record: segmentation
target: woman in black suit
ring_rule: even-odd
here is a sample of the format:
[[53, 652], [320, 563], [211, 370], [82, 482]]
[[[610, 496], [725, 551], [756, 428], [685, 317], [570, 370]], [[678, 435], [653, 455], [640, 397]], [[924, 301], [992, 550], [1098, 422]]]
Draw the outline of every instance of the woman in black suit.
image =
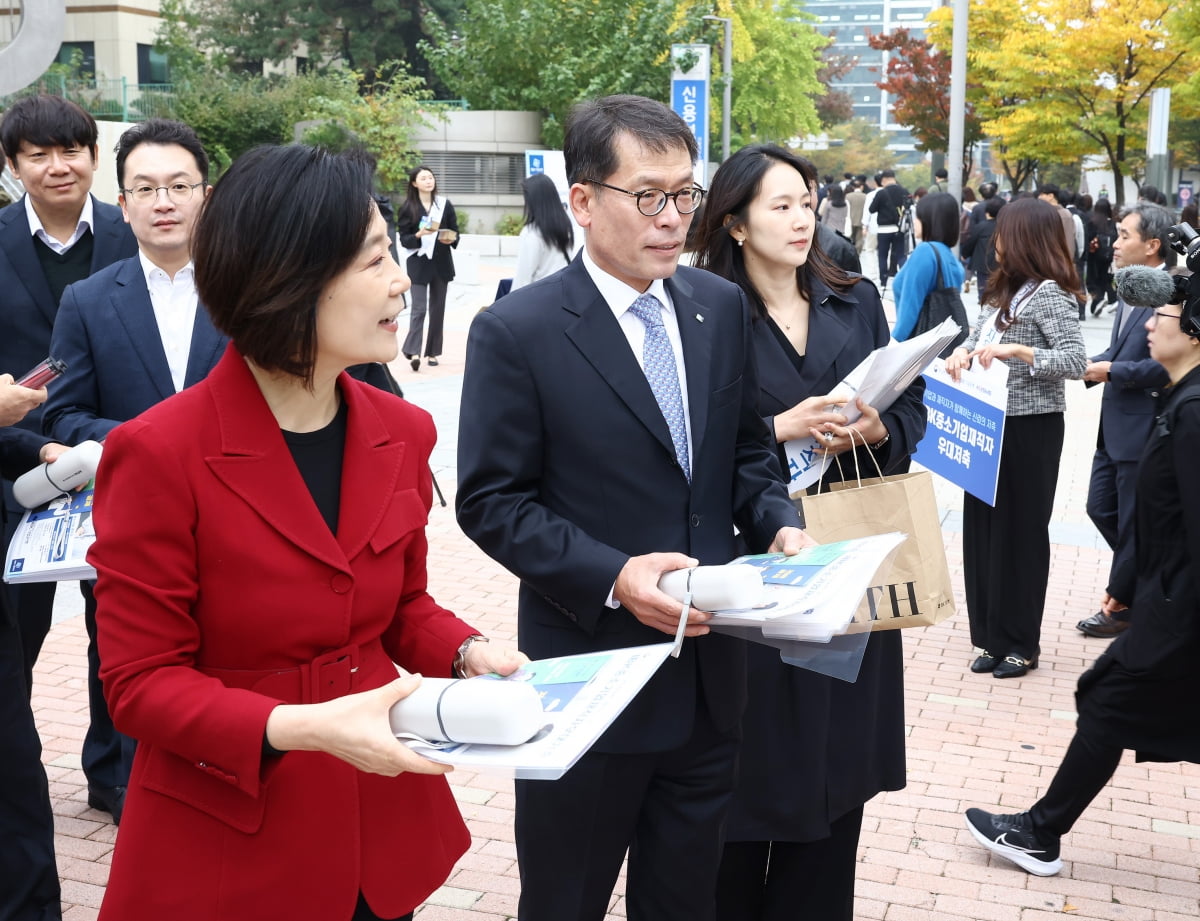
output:
[[[783, 664], [773, 648], [750, 644], [750, 701], [745, 719], [739, 778], [728, 823], [718, 890], [719, 921], [766, 921], [819, 918], [823, 921], [852, 921], [856, 855], [864, 803], [880, 791], [901, 789], [905, 783], [902, 652], [899, 630], [871, 634], [857, 682], [849, 683]], [[760, 383], [759, 409], [774, 434], [784, 467], [784, 442], [812, 434], [826, 442], [832, 455], [855, 451], [862, 468], [901, 472], [924, 432], [923, 383], [919, 380], [883, 414], [861, 404], [862, 416], [851, 427], [828, 394], [868, 353], [890, 341], [879, 293], [871, 282], [840, 270], [818, 246], [811, 188], [817, 177], [812, 164], [780, 148], [766, 145], [744, 148], [724, 163], [714, 178], [698, 237], [698, 265], [740, 284], [752, 305], [755, 317], [752, 332]], [[855, 465], [849, 454], [841, 460], [848, 472]]]
[[424, 350], [428, 365], [437, 367], [443, 344], [443, 325], [448, 284], [456, 277], [451, 249], [457, 247], [459, 238], [456, 212], [449, 200], [437, 194], [436, 177], [427, 166], [418, 166], [410, 173], [406, 199], [396, 224], [402, 247], [411, 252], [405, 266], [411, 280], [412, 307], [409, 330], [401, 350], [415, 372], [420, 366], [425, 319], [428, 311], [429, 327]]

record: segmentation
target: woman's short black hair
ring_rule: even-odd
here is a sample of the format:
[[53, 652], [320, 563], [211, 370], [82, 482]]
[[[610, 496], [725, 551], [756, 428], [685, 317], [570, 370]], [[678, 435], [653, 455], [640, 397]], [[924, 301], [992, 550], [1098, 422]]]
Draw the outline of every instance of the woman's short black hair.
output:
[[319, 296], [332, 280], [349, 266], [360, 250], [377, 209], [372, 198], [372, 176], [367, 162], [352, 152], [337, 155], [321, 148], [299, 146], [259, 147], [238, 158], [214, 188], [195, 226], [192, 247], [197, 291], [215, 326], [229, 337], [240, 352], [264, 370], [289, 374], [311, 383], [317, 348], [316, 321]]
[[956, 199], [951, 194], [944, 192], [934, 192], [922, 196], [916, 204], [915, 216], [921, 223], [921, 240], [928, 242], [940, 242], [951, 248], [956, 245], [959, 238], [960, 216], [961, 209]]

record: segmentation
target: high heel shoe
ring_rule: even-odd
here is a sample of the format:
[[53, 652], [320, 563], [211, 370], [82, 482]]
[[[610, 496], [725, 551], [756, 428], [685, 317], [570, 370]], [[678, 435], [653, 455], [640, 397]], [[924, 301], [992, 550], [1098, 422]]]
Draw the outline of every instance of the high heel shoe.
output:
[[992, 673], [995, 678], [999, 679], [1020, 677], [1025, 675], [1028, 671], [1038, 668], [1038, 657], [1034, 656], [1031, 660], [1014, 655], [1009, 655], [996, 666]]

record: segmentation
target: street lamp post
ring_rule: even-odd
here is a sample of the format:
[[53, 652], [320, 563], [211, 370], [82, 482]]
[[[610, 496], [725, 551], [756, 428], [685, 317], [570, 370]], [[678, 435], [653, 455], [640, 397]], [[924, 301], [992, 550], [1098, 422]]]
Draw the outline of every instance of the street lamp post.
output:
[[703, 20], [722, 22], [724, 27], [724, 34], [722, 60], [723, 74], [722, 129], [722, 161], [727, 160], [731, 153], [730, 137], [731, 133], [731, 101], [732, 79], [732, 28], [733, 22], [731, 18], [710, 15], [702, 16]]

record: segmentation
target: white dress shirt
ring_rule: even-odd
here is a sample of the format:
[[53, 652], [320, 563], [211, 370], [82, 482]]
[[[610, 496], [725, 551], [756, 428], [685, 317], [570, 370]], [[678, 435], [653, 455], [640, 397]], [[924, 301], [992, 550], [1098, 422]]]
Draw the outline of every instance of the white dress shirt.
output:
[[139, 249], [139, 258], [145, 277], [161, 342], [166, 356], [174, 387], [177, 392], [184, 388], [193, 329], [198, 303], [198, 297], [195, 286], [193, 265], [190, 261], [176, 273], [173, 279], [162, 269], [155, 265]]
[[75, 231], [67, 241], [63, 242], [51, 236], [46, 230], [35, 210], [31, 199], [27, 194], [24, 199], [26, 213], [32, 235], [38, 238], [57, 254], [62, 255], [71, 249], [84, 233], [93, 226], [93, 202], [90, 195], [86, 196]]

